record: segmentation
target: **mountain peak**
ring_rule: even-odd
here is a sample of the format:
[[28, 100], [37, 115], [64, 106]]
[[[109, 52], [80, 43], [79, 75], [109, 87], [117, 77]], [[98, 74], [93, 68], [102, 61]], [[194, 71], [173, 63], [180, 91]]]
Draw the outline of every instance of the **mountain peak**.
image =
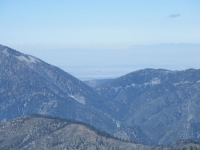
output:
[[6, 47], [0, 44], [0, 48], [2, 47]]
[[15, 56], [13, 57], [18, 59], [18, 60], [28, 64], [35, 63], [39, 62], [40, 60], [37, 58], [29, 55], [23, 54], [13, 49], [6, 46], [0, 45], [0, 51], [1, 57], [10, 57]]
[[[108, 121], [111, 124], [115, 125], [114, 121], [98, 110], [94, 109], [94, 106], [99, 105], [101, 99], [95, 91], [79, 80], [66, 72], [56, 67], [46, 63], [38, 58], [25, 54], [21, 53], [10, 48], [2, 45], [0, 47], [0, 88], [0, 121], [5, 120], [11, 119], [15, 117], [32, 113], [48, 114], [54, 116], [73, 118], [90, 123], [92, 122], [94, 126], [105, 128], [106, 129], [111, 127], [103, 124], [101, 119]], [[16, 112], [12, 114], [10, 112]]]
[[13, 49], [6, 46], [0, 45], [0, 54], [8, 57], [9, 56], [13, 56], [11, 55], [18, 56], [23, 55], [23, 54]]

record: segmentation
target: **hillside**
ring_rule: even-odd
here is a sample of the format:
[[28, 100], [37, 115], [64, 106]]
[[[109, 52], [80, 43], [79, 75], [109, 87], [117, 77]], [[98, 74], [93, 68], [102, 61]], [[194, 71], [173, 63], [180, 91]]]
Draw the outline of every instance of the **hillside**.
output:
[[8, 47], [0, 45], [0, 120], [8, 120], [20, 116], [35, 113], [71, 118], [89, 123], [95, 126], [105, 130], [109, 130], [116, 127], [116, 123], [106, 114], [100, 111], [101, 103], [102, 99], [94, 90], [76, 78], [60, 69], [44, 62], [41, 60], [35, 57], [21, 53]]
[[6, 149], [14, 150], [33, 150], [37, 149], [44, 150], [46, 149], [51, 150], [63, 149], [68, 150], [83, 150], [87, 149], [92, 150], [106, 150], [110, 149], [119, 150], [184, 150], [191, 149], [196, 150], [200, 149], [200, 144], [189, 141], [182, 141], [176, 142], [172, 144], [164, 146], [150, 146], [139, 144], [134, 143], [124, 142], [113, 137], [106, 133], [101, 131], [90, 125], [77, 121], [69, 119], [66, 119], [41, 115], [30, 115], [25, 117], [16, 118], [11, 121], [0, 123], [0, 150], [8, 150]]
[[54, 118], [45, 116], [37, 115], [31, 115], [29, 116], [17, 118], [11, 121], [0, 124], [0, 150], [8, 150], [6, 149], [14, 150], [18, 149], [23, 150], [47, 149], [51, 150], [58, 149], [62, 149], [71, 150], [76, 149], [80, 150], [86, 149], [95, 150], [99, 149], [104, 150], [111, 149], [122, 150], [126, 149], [127, 150], [135, 150], [133, 149], [141, 150], [149, 147], [144, 145], [124, 142], [112, 138], [107, 134], [87, 124], [71, 120], [59, 118]]
[[[105, 110], [108, 110], [116, 119], [120, 121], [120, 125], [125, 128], [132, 127], [133, 131], [137, 129], [137, 132], [133, 132], [132, 137], [143, 139], [144, 135], [145, 135], [147, 139], [141, 141], [146, 143], [150, 139], [150, 143], [157, 144], [167, 144], [179, 140], [190, 139], [200, 141], [200, 98], [200, 70], [190, 69], [183, 71], [173, 71], [161, 69], [146, 69], [142, 70], [136, 71], [116, 79], [110, 81], [102, 85], [96, 89], [101, 95], [105, 95], [108, 101], [104, 101]], [[120, 134], [125, 135], [124, 130]], [[130, 135], [130, 130], [126, 136]], [[117, 130], [118, 134], [119, 136], [119, 130]]]
[[175, 141], [185, 140], [189, 139], [193, 141], [200, 141], [200, 70], [192, 69], [181, 71], [173, 71], [161, 69], [145, 69], [136, 71], [115, 79], [103, 80], [97, 80], [89, 81], [84, 83], [66, 72], [56, 67], [46, 63], [35, 57], [21, 53], [8, 47], [0, 45], [0, 121], [6, 121], [17, 117], [35, 113], [72, 119], [82, 121], [92, 125], [117, 137], [125, 140], [129, 140], [152, 145], [173, 143]]

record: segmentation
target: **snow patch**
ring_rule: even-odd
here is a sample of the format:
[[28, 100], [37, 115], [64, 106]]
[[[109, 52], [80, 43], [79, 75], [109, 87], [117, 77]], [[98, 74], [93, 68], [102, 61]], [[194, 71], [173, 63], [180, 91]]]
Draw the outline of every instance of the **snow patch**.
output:
[[133, 135], [136, 139], [137, 137], [135, 133], [136, 132], [132, 132]]
[[191, 114], [188, 116], [188, 121], [187, 119], [188, 123], [194, 116]]
[[117, 120], [116, 123], [117, 128], [120, 128], [120, 124]]
[[21, 55], [23, 56], [16, 56], [16, 58], [18, 58], [20, 60], [25, 62], [29, 64], [33, 63], [37, 63], [39, 60], [37, 58], [30, 56], [26, 55], [26, 56]]
[[[193, 82], [187, 81], [182, 82], [184, 81], [177, 83], [173, 83], [174, 87], [175, 86], [182, 84], [189, 84]], [[198, 81], [197, 82], [198, 84]]]
[[153, 78], [150, 82], [146, 83], [143, 84], [145, 85], [156, 85], [161, 83], [160, 79], [158, 78]]
[[122, 89], [122, 87], [120, 86], [118, 87], [113, 87], [113, 88], [115, 91], [116, 92], [120, 89]]
[[156, 85], [161, 83], [160, 79], [156, 78], [154, 78], [153, 80], [152, 78], [151, 85]]
[[151, 86], [161, 84], [161, 80], [158, 78], [154, 78], [149, 82], [147, 82], [143, 84], [137, 84], [133, 83], [130, 85], [128, 85], [124, 88], [138, 87], [150, 85]]
[[83, 96], [77, 95], [67, 95], [72, 98], [78, 102], [82, 104], [85, 104], [85, 98]]
[[133, 83], [130, 85], [128, 85], [124, 88], [136, 87], [137, 87], [137, 85]]
[[4, 48], [3, 53], [4, 54], [7, 56], [9, 56], [9, 54], [6, 48], [5, 50]]
[[132, 87], [136, 87], [137, 85], [133, 83], [131, 85]]

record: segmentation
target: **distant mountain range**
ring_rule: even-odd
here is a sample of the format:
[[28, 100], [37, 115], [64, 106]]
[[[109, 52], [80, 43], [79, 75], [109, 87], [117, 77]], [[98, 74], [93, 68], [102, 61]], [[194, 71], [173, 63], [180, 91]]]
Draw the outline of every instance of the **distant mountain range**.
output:
[[99, 87], [105, 83], [111, 80], [112, 79], [100, 79], [96, 80], [92, 80], [84, 81], [84, 83], [85, 83], [89, 86], [93, 88], [95, 88]]
[[35, 113], [61, 117], [83, 121], [122, 139], [135, 141], [147, 144], [168, 144], [176, 141], [190, 139], [194, 141], [200, 141], [200, 70], [194, 69], [190, 69], [182, 71], [173, 71], [161, 69], [147, 69], [139, 70], [115, 79], [82, 82], [76, 78], [58, 68], [46, 63], [35, 57], [23, 54], [8, 47], [0, 45], [0, 121], [5, 121], [17, 117]]

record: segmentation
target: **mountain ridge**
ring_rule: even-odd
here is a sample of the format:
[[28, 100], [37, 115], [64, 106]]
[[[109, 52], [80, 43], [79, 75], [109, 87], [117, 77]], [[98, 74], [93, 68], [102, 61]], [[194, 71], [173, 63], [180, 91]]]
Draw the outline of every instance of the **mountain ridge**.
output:
[[111, 110], [112, 114], [116, 119], [120, 121], [121, 126], [128, 127], [134, 126], [142, 128], [141, 129], [149, 139], [152, 139], [153, 144], [166, 144], [176, 140], [187, 139], [191, 139], [199, 141], [199, 137], [200, 131], [198, 127], [200, 124], [199, 119], [200, 101], [199, 97], [200, 85], [200, 69], [190, 69], [182, 71], [172, 71], [161, 69], [145, 69], [136, 71], [123, 76], [105, 83], [96, 89], [99, 94], [105, 95], [109, 101], [106, 101], [104, 105], [107, 109]]
[[28, 150], [37, 149], [52, 149], [50, 150], [58, 149], [62, 149], [71, 150], [76, 149], [81, 150], [88, 149], [95, 150], [100, 149], [105, 150], [109, 149], [124, 150], [124, 149], [131, 150], [161, 150], [194, 149], [200, 149], [200, 144], [188, 140], [184, 141], [179, 141], [168, 145], [152, 146], [137, 143], [133, 143], [127, 142], [114, 138], [108, 134], [92, 126], [82, 122], [58, 117], [54, 117], [42, 115], [34, 114], [35, 115], [30, 115], [16, 118], [10, 121], [0, 123], [0, 149], [4, 150], [8, 149], [12, 150], [21, 149], [19, 150], [30, 149]]
[[112, 137], [108, 134], [97, 129], [87, 124], [77, 121], [66, 119], [56, 117], [56, 118], [48, 116], [40, 115], [30, 115], [28, 116], [20, 117], [8, 122], [0, 123], [0, 148], [3, 149], [46, 149], [92, 149], [111, 149], [109, 148], [116, 149], [145, 149], [150, 147], [145, 145], [132, 143], [124, 142]]
[[115, 79], [100, 83], [96, 82], [92, 88], [71, 75], [58, 68], [46, 63], [35, 57], [23, 54], [8, 47], [0, 45], [0, 121], [13, 119], [13, 118], [30, 114], [37, 113], [74, 119], [88, 123], [100, 129], [108, 132], [122, 139], [131, 140], [147, 144], [167, 144], [179, 140], [190, 139], [195, 141], [199, 141], [200, 129], [199, 115], [200, 111], [200, 69], [189, 69], [182, 71], [173, 71], [162, 69], [153, 69], [149, 68], [136, 71]]
[[[95, 107], [93, 106], [97, 105], [101, 106], [101, 99], [95, 91], [91, 88], [81, 81], [60, 69], [44, 62], [43, 61], [32, 56], [23, 54], [7, 47], [0, 45], [0, 94], [1, 92], [0, 99], [0, 120], [11, 119], [15, 117], [32, 113], [48, 114], [51, 115], [71, 118], [88, 122], [101, 128], [105, 128], [107, 130], [116, 124], [113, 120], [106, 115]], [[105, 124], [104, 121], [109, 122], [109, 126]]]

